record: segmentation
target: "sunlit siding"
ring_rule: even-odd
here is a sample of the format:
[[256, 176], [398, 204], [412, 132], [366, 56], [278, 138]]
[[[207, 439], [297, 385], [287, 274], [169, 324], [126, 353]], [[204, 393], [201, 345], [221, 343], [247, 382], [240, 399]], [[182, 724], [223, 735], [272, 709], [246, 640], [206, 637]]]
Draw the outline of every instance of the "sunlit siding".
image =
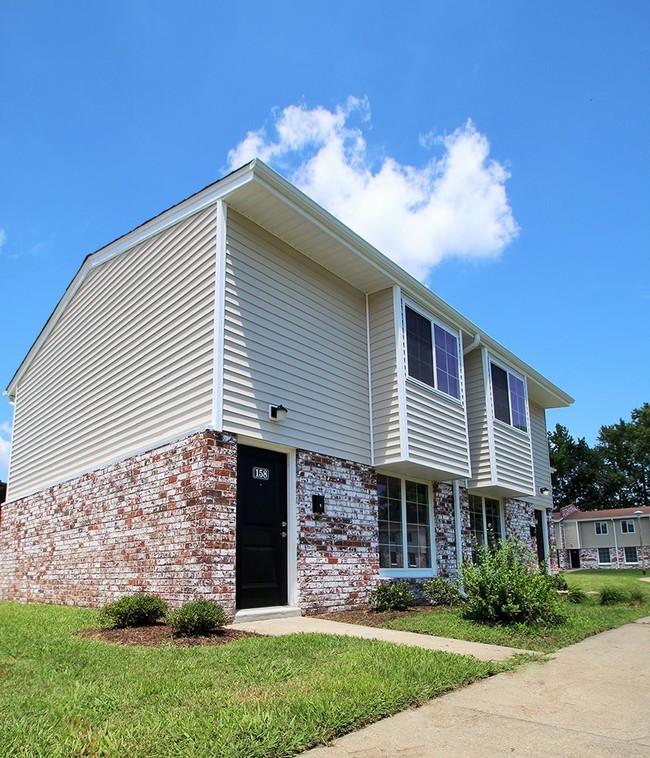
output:
[[486, 397], [486, 390], [483, 371], [482, 353], [481, 349], [475, 349], [466, 355], [464, 360], [467, 403], [468, 430], [470, 445], [471, 475], [472, 486], [476, 487], [487, 486], [491, 484], [492, 478]]
[[[228, 215], [224, 352], [224, 429], [249, 437], [319, 452], [363, 463], [370, 463], [370, 428], [365, 295], [231, 210]], [[280, 423], [268, 419], [268, 405], [282, 403], [289, 411], [288, 419]]]
[[564, 547], [567, 549], [577, 549], [581, 546], [578, 535], [578, 524], [575, 522], [563, 522], [564, 534]]
[[534, 484], [532, 454], [529, 435], [504, 423], [494, 420], [493, 429], [495, 454], [496, 480], [499, 486], [505, 487], [524, 495], [534, 495]]
[[211, 418], [213, 349], [216, 213], [211, 207], [179, 223], [91, 270], [54, 326], [18, 386], [9, 496], [13, 499], [202, 426], [208, 426]]
[[395, 321], [394, 291], [391, 287], [371, 295], [368, 299], [371, 355], [371, 373], [375, 464], [379, 466], [402, 459], [400, 428], [397, 363], [397, 341]]
[[552, 506], [551, 497], [539, 495], [540, 488], [552, 488], [548, 442], [545, 414], [544, 409], [530, 402], [529, 410], [531, 430], [531, 439], [533, 459], [535, 497], [528, 500], [540, 506]]
[[455, 401], [441, 393], [407, 379], [406, 392], [408, 442], [409, 461], [426, 465], [443, 472], [450, 478], [454, 476], [466, 478], [469, 474], [469, 448], [464, 407], [461, 403]]

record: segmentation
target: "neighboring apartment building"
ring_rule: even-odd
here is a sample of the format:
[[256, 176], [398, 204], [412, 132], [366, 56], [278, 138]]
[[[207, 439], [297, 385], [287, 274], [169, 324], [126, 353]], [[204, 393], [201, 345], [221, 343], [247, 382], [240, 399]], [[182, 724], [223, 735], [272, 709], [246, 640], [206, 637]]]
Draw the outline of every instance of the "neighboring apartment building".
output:
[[624, 568], [650, 568], [650, 507], [608, 509], [582, 512], [574, 504], [563, 508], [554, 517], [555, 538], [559, 567], [564, 570], [572, 568], [592, 569], [597, 568], [615, 569]]
[[158, 593], [174, 605], [199, 595], [222, 602], [227, 610], [286, 606], [306, 612], [359, 606], [377, 580], [402, 577], [416, 582], [436, 574], [454, 576], [464, 555], [489, 536], [522, 535], [543, 561], [554, 556], [545, 408], [569, 406], [572, 399], [262, 163], [255, 160], [88, 257], [8, 386], [15, 408], [8, 495], [0, 524], [0, 598], [95, 605], [136, 590]]

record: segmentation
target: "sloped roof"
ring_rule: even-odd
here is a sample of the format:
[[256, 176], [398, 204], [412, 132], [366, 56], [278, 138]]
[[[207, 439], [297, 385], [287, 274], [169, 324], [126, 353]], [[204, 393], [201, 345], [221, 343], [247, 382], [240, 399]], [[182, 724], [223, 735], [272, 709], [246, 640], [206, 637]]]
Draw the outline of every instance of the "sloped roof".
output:
[[554, 521], [595, 521], [614, 518], [626, 518], [635, 517], [640, 515], [650, 517], [650, 506], [638, 506], [640, 507], [606, 509], [590, 511], [576, 511], [564, 517], [559, 514], [554, 515]]
[[140, 242], [209, 205], [222, 200], [231, 208], [242, 214], [360, 290], [369, 294], [393, 285], [401, 286], [404, 291], [463, 332], [466, 343], [476, 340], [527, 377], [529, 397], [544, 408], [569, 406], [574, 399], [487, 334], [416, 279], [350, 229], [263, 162], [255, 159], [85, 258], [81, 267], [10, 382], [5, 394], [14, 399], [19, 382], [69, 302], [92, 268], [128, 250]]

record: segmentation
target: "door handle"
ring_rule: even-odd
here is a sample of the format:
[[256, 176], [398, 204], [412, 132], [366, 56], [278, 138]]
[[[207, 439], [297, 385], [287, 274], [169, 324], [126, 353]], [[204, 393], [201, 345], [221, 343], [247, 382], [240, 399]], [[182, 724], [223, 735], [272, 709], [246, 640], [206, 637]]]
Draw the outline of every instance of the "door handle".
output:
[[282, 521], [281, 524], [282, 527], [287, 527], [287, 523], [286, 521]]
[[285, 531], [283, 531], [280, 533], [281, 537], [286, 538], [287, 536], [287, 532]]

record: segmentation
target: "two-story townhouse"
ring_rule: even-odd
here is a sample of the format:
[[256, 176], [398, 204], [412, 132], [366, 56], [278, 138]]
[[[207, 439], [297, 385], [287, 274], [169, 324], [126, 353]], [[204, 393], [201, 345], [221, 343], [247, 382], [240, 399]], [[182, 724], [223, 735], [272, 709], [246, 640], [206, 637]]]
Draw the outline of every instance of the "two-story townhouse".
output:
[[650, 507], [605, 509], [594, 511], [582, 511], [574, 505], [563, 507], [554, 517], [554, 525], [558, 564], [561, 569], [582, 568], [593, 569], [650, 568]]
[[0, 598], [97, 606], [129, 591], [155, 592], [174, 604], [199, 596], [221, 601], [229, 613], [262, 608], [307, 612], [361, 605], [377, 580], [402, 577], [416, 581], [434, 575], [454, 576], [464, 555], [494, 536], [522, 535], [543, 561], [554, 555], [549, 519], [552, 499], [544, 409], [569, 405], [573, 400], [261, 162], [254, 161], [87, 257], [6, 390], [15, 407], [8, 494], [0, 523]]

